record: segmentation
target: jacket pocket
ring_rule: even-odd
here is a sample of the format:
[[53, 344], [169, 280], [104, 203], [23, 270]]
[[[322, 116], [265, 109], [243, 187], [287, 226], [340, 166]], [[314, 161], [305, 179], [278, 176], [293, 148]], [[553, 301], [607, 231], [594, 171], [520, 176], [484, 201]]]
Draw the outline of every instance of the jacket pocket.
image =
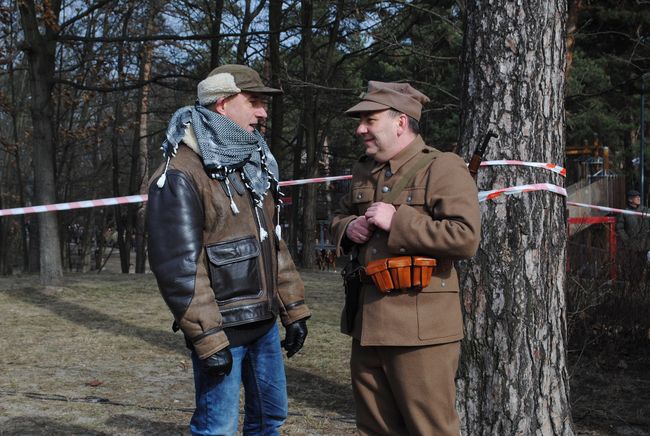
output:
[[417, 187], [404, 189], [392, 203], [397, 206], [404, 204], [415, 207], [423, 208], [425, 204], [426, 200], [425, 196], [426, 192], [425, 188]]
[[442, 340], [462, 336], [462, 318], [460, 305], [458, 280], [455, 271], [447, 271], [432, 277], [430, 285], [419, 292], [416, 297], [418, 332], [419, 340]]
[[352, 198], [352, 203], [356, 209], [357, 215], [363, 215], [372, 203], [374, 200], [374, 187], [353, 187], [351, 192]]
[[217, 301], [220, 305], [227, 304], [236, 300], [258, 298], [263, 294], [259, 265], [260, 247], [259, 243], [255, 237], [246, 237], [206, 246], [209, 263], [211, 285]]

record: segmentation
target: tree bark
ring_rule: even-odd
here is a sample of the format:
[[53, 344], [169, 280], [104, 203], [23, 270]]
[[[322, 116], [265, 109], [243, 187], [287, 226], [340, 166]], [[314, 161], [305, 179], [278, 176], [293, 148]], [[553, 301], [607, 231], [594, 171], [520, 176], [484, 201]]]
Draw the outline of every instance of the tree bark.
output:
[[[308, 85], [313, 81], [313, 52], [312, 39], [313, 2], [309, 0], [301, 0], [302, 42], [303, 81], [307, 84], [303, 91], [303, 106], [301, 116], [301, 121], [305, 137], [306, 167], [306, 178], [315, 177], [317, 173], [316, 138], [315, 111], [317, 107], [315, 103], [315, 92], [313, 87]], [[303, 234], [302, 267], [311, 267], [315, 265], [315, 259], [314, 243], [317, 235], [316, 228], [316, 186], [311, 183], [303, 187], [303, 201], [302, 205], [303, 217]]]
[[[52, 120], [52, 91], [55, 67], [55, 57], [56, 45], [55, 36], [61, 4], [60, 0], [53, 0], [44, 4], [44, 34], [40, 33], [35, 4], [30, 0], [19, 1], [19, 7], [24, 35], [24, 48], [28, 61], [32, 99], [30, 105], [33, 127], [34, 203], [40, 205], [56, 203], [55, 167], [54, 162], [55, 147], [53, 137], [54, 126]], [[61, 247], [56, 212], [38, 214], [38, 219], [40, 250], [40, 279], [43, 284], [56, 285], [62, 283], [63, 271], [61, 257]]]
[[[463, 435], [570, 435], [574, 433], [570, 414], [569, 385], [566, 363], [565, 253], [566, 241], [566, 200], [557, 194], [539, 191], [501, 197], [482, 203], [483, 235], [478, 255], [461, 267], [461, 284], [466, 330], [458, 379], [459, 411], [463, 420]], [[561, 164], [564, 158], [564, 116], [566, 0], [513, 2], [506, 0], [494, 0], [490, 2], [468, 2], [463, 57], [461, 134], [459, 139], [467, 159], [489, 127], [499, 135], [498, 146], [493, 144], [486, 154], [492, 159], [510, 159]], [[539, 182], [564, 183], [550, 172], [498, 167], [493, 170], [480, 170], [478, 181], [479, 189], [492, 189]]]

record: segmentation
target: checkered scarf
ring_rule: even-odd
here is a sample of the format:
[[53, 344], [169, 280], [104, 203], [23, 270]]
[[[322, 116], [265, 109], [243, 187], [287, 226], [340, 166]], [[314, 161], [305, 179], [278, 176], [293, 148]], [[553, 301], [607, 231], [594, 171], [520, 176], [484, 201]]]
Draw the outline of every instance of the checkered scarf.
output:
[[256, 129], [252, 133], [245, 130], [229, 118], [217, 113], [197, 104], [193, 106], [186, 106], [176, 111], [169, 122], [166, 134], [166, 138], [162, 145], [163, 153], [166, 158], [174, 156], [189, 124], [193, 127], [202, 156], [204, 167], [210, 176], [215, 179], [228, 181], [227, 177], [231, 172], [241, 171], [243, 182], [251, 193], [257, 205], [261, 206], [263, 199], [269, 189], [279, 194], [279, 171], [278, 164], [261, 134]]

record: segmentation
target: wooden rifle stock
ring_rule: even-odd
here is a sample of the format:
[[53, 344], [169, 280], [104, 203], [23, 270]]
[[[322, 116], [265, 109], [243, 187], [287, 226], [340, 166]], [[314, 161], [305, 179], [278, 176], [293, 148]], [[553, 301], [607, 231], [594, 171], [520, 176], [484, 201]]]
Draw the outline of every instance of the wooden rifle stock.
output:
[[473, 155], [468, 166], [469, 171], [473, 179], [476, 180], [479, 167], [486, 149], [489, 142], [492, 137], [498, 138], [497, 134], [491, 131], [488, 131], [482, 143], [478, 146]]

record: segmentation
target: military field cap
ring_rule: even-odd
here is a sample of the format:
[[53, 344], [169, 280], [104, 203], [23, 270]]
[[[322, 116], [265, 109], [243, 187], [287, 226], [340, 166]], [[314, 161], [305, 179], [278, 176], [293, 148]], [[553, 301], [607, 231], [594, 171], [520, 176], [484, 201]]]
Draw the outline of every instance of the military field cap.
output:
[[640, 196], [640, 192], [636, 190], [629, 190], [627, 193], [627, 197], [629, 198], [633, 197]]
[[251, 92], [263, 94], [282, 94], [282, 90], [265, 86], [257, 72], [248, 66], [235, 64], [226, 64], [213, 69], [206, 78], [198, 84], [197, 91], [199, 103], [202, 105], [207, 105], [217, 101], [220, 98], [230, 96], [242, 92]]
[[428, 97], [407, 83], [382, 82], [376, 81], [368, 81], [368, 91], [361, 95], [361, 102], [346, 111], [345, 113], [353, 116], [362, 112], [369, 112], [383, 110], [390, 108], [408, 115], [419, 121], [421, 114], [422, 106], [431, 100]]

